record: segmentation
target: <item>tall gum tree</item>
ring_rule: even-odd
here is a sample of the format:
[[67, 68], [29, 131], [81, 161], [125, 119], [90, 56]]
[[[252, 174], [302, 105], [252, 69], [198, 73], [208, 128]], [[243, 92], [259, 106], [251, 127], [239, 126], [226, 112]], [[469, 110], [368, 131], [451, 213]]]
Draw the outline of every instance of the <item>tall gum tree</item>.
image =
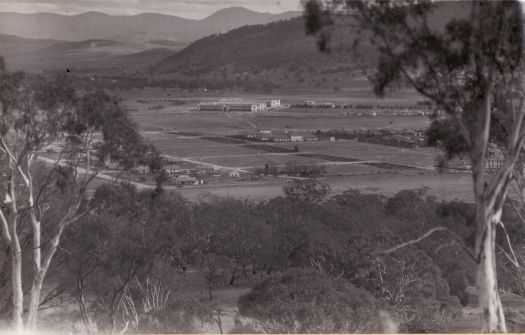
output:
[[[502, 209], [507, 196], [510, 181], [514, 178], [514, 167], [522, 151], [525, 137], [522, 79], [523, 28], [521, 4], [517, 1], [427, 1], [405, 0], [390, 1], [356, 0], [312, 0], [304, 2], [307, 33], [318, 35], [321, 50], [329, 49], [332, 33], [336, 27], [342, 26], [355, 32], [354, 46], [376, 49], [377, 65], [374, 74], [370, 77], [377, 95], [383, 96], [398, 85], [408, 85], [433, 102], [437, 111], [427, 134], [429, 141], [442, 148], [447, 159], [464, 155], [470, 160], [476, 208], [476, 239], [472, 255], [477, 265], [477, 290], [481, 312], [482, 332], [507, 332], [497, 281], [495, 246], [497, 225], [501, 224]], [[497, 142], [505, 157], [502, 166], [493, 173], [487, 172], [488, 147], [490, 142]], [[433, 232], [428, 232], [423, 238], [430, 236]]]
[[[153, 170], [161, 169], [157, 152], [142, 140], [134, 124], [119, 106], [118, 101], [103, 92], [87, 93], [81, 96], [75, 91], [69, 78], [61, 75], [48, 78], [8, 72], [2, 67], [0, 73], [0, 160], [3, 164], [2, 192], [0, 214], [1, 233], [3, 240], [9, 247], [11, 266], [12, 326], [14, 330], [35, 330], [41, 299], [43, 284], [65, 228], [91, 210], [86, 195], [90, 184], [100, 172], [108, 158], [119, 162], [125, 170], [139, 164], [150, 164]], [[29, 238], [31, 269], [24, 269], [23, 256], [27, 254], [20, 244], [22, 238]], [[95, 139], [102, 141], [94, 154], [92, 147]], [[30, 289], [25, 291], [22, 285], [30, 282]], [[24, 299], [24, 292], [29, 292], [29, 297]]]

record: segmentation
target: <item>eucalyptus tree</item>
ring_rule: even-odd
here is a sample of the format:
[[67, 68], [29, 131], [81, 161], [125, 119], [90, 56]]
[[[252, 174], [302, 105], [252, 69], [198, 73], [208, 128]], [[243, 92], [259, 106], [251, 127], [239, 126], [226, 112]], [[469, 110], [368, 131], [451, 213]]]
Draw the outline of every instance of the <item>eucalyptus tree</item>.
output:
[[[523, 29], [521, 4], [517, 1], [464, 1], [460, 2], [400, 0], [393, 1], [339, 0], [311, 0], [305, 2], [306, 30], [319, 37], [319, 47], [329, 50], [333, 27], [344, 26], [354, 33], [347, 37], [355, 40], [354, 47], [365, 47], [376, 51], [377, 63], [374, 74], [370, 77], [377, 95], [383, 96], [401, 84], [409, 86], [434, 103], [437, 111], [428, 133], [430, 141], [442, 148], [447, 159], [465, 155], [471, 163], [476, 209], [476, 241], [472, 256], [477, 265], [477, 284], [483, 331], [503, 332], [507, 330], [497, 282], [495, 249], [497, 228], [501, 223], [502, 210], [507, 196], [515, 165], [522, 151], [525, 138], [522, 77], [523, 73]], [[497, 142], [505, 157], [503, 164], [492, 174], [487, 172], [488, 148], [491, 141]]]
[[[12, 322], [14, 330], [35, 329], [43, 284], [65, 228], [87, 213], [90, 207], [86, 198], [89, 186], [100, 172], [108, 158], [118, 161], [125, 168], [157, 161], [158, 156], [153, 148], [142, 140], [133, 123], [115, 99], [102, 92], [88, 93], [80, 96], [73, 87], [70, 78], [64, 75], [44, 77], [7, 72], [3, 69], [0, 74], [0, 159], [4, 164], [2, 206], [0, 210], [0, 221], [3, 240], [9, 247], [11, 267]], [[20, 242], [23, 235], [31, 240], [31, 269], [25, 269], [23, 258], [24, 253]], [[23, 278], [28, 275], [31, 287], [28, 299], [24, 299]], [[98, 138], [101, 142], [95, 157], [90, 157], [92, 144]], [[24, 301], [28, 301], [27, 315], [24, 321]], [[159, 168], [158, 164], [152, 164], [154, 169]]]

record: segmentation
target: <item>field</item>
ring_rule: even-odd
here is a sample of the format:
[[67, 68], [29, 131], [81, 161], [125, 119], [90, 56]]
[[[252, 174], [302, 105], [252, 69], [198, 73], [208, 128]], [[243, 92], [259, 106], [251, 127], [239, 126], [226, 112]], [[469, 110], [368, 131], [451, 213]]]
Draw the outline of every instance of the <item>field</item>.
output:
[[200, 158], [221, 155], [249, 155], [257, 153], [250, 149], [246, 148], [241, 145], [224, 144], [220, 143], [203, 140], [195, 137], [180, 136], [169, 134], [147, 133], [143, 135], [150, 140], [164, 154], [177, 157], [194, 158]]
[[[335, 163], [339, 160], [343, 163], [354, 160], [377, 161], [411, 165], [427, 168], [434, 167], [439, 152], [431, 148], [401, 148], [360, 142], [355, 140], [342, 140], [335, 142], [324, 141], [295, 143], [251, 144], [220, 143], [216, 141], [205, 140], [198, 137], [184, 136], [154, 132], [145, 132], [144, 136], [150, 140], [163, 153], [170, 156], [193, 159], [206, 163], [231, 167], [245, 168], [262, 166], [266, 164], [280, 166], [292, 161], [300, 164]], [[275, 147], [284, 149], [291, 153], [273, 153], [266, 150], [257, 150], [258, 146], [265, 147]], [[299, 148], [300, 152], [294, 154], [295, 145]]]
[[316, 130], [332, 130], [330, 129], [345, 130], [379, 128], [408, 129], [413, 129], [418, 130], [426, 128], [429, 124], [428, 117], [420, 116], [409, 117], [403, 116], [388, 116], [366, 117], [353, 117], [341, 115], [324, 115], [317, 113], [296, 113], [294, 116], [289, 113], [273, 113], [270, 115], [259, 113], [251, 117], [249, 121], [261, 128], [280, 128], [303, 129], [315, 131]]
[[[349, 188], [355, 188], [367, 193], [380, 193], [391, 195], [402, 189], [429, 187], [429, 193], [441, 198], [472, 201], [471, 177], [467, 174], [439, 174], [435, 169], [439, 151], [433, 148], [404, 148], [360, 142], [356, 140], [325, 141], [290, 143], [254, 143], [241, 140], [231, 140], [223, 136], [237, 135], [248, 129], [264, 128], [312, 131], [319, 129], [374, 129], [388, 127], [398, 129], [425, 129], [430, 122], [427, 116], [393, 116], [355, 117], [344, 115], [336, 111], [319, 112], [301, 111], [292, 112], [286, 109], [270, 112], [244, 113], [197, 112], [192, 110], [199, 101], [215, 100], [220, 97], [205, 93], [164, 93], [152, 90], [126, 97], [126, 105], [133, 106], [131, 114], [145, 135], [163, 154], [197, 164], [213, 165], [217, 168], [235, 168], [246, 173], [252, 173], [266, 165], [282, 168], [288, 163], [323, 166], [327, 175], [323, 180], [330, 184], [334, 193], [339, 193]], [[283, 178], [253, 180], [249, 178], [244, 181], [176, 188], [179, 192], [192, 200], [208, 194], [261, 199], [282, 195]], [[418, 100], [414, 95], [407, 94], [388, 100], [380, 101], [364, 96], [351, 100], [368, 104], [405, 103]], [[302, 102], [310, 96], [304, 95], [285, 95], [282, 99], [282, 104]], [[315, 98], [319, 101], [348, 102], [349, 98], [318, 94]], [[246, 99], [263, 99], [268, 97], [247, 95]], [[300, 151], [295, 153], [295, 145]]]
[[252, 126], [239, 119], [231, 119], [222, 113], [210, 113], [180, 112], [152, 111], [147, 112], [133, 113], [132, 115], [135, 121], [142, 127], [148, 127], [144, 130], [161, 130], [165, 129], [206, 134], [214, 134], [219, 135], [236, 134]]
[[133, 117], [144, 130], [157, 130], [168, 129], [220, 135], [234, 135], [251, 128], [262, 128], [308, 130], [314, 131], [318, 130], [345, 129], [345, 130], [378, 128], [411, 129], [421, 130], [429, 126], [429, 118], [422, 116], [389, 116], [367, 117], [354, 117], [324, 113], [294, 113], [280, 112], [235, 113], [226, 114], [222, 113], [182, 112], [164, 111], [133, 112]]
[[296, 144], [302, 152], [321, 153], [319, 154], [329, 153], [332, 155], [340, 156], [362, 160], [366, 160], [392, 162], [427, 167], [435, 166], [438, 151], [432, 148], [403, 148], [360, 142], [356, 140], [341, 140], [336, 142], [328, 142], [324, 141], [296, 143], [280, 143], [274, 145], [286, 148], [293, 148]]
[[[472, 178], [467, 174], [413, 174], [385, 173], [379, 174], [337, 177], [321, 179], [329, 184], [332, 190], [332, 195], [339, 194], [349, 189], [356, 189], [364, 193], [376, 193], [391, 196], [401, 190], [425, 187], [429, 188], [428, 194], [444, 200], [452, 200], [473, 201]], [[277, 177], [274, 182], [235, 184], [237, 185], [207, 185], [195, 187], [181, 188], [177, 191], [190, 200], [195, 200], [208, 196], [218, 196], [264, 200], [283, 195], [282, 188], [285, 180]]]

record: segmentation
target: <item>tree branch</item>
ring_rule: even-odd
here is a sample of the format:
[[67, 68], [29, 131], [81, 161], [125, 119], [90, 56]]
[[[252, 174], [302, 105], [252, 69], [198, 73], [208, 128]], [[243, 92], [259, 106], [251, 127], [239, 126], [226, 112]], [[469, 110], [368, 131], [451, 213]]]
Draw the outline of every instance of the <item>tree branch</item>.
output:
[[18, 161], [11, 151], [9, 149], [3, 137], [1, 135], [0, 138], [0, 144], [3, 150], [9, 157], [9, 159], [10, 165], [18, 170], [26, 185], [29, 183], [28, 179], [24, 172], [22, 170]]
[[392, 253], [401, 249], [421, 242], [435, 233], [440, 232], [445, 232], [449, 234], [453, 239], [459, 242], [463, 248], [472, 259], [476, 262], [476, 258], [472, 252], [465, 244], [461, 237], [449, 229], [445, 227], [438, 227], [431, 229], [424, 234], [417, 238], [400, 244], [392, 248], [382, 251], [375, 253], [378, 254], [388, 254]]
[[12, 239], [9, 231], [8, 223], [2, 208], [0, 206], [0, 221], [2, 225], [2, 234], [7, 243], [10, 244]]
[[504, 231], [507, 243], [512, 256], [512, 259], [508, 256], [506, 251], [502, 249], [505, 253], [511, 262], [518, 268], [520, 268], [517, 258], [511, 243], [510, 238], [506, 229], [502, 221], [500, 219], [499, 223], [503, 230]]

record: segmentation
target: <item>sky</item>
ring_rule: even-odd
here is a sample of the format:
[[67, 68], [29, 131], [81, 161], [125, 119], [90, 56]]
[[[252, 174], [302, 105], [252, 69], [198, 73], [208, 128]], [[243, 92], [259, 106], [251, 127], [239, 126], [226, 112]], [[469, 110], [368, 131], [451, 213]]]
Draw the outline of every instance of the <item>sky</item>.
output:
[[31, 13], [42, 12], [47, 12], [71, 15], [91, 11], [98, 11], [114, 15], [131, 15], [149, 12], [161, 13], [194, 19], [201, 19], [211, 14], [220, 9], [230, 7], [242, 7], [261, 12], [279, 13], [292, 10], [300, 10], [301, 5], [301, 0], [0, 0], [0, 12], [7, 12]]

